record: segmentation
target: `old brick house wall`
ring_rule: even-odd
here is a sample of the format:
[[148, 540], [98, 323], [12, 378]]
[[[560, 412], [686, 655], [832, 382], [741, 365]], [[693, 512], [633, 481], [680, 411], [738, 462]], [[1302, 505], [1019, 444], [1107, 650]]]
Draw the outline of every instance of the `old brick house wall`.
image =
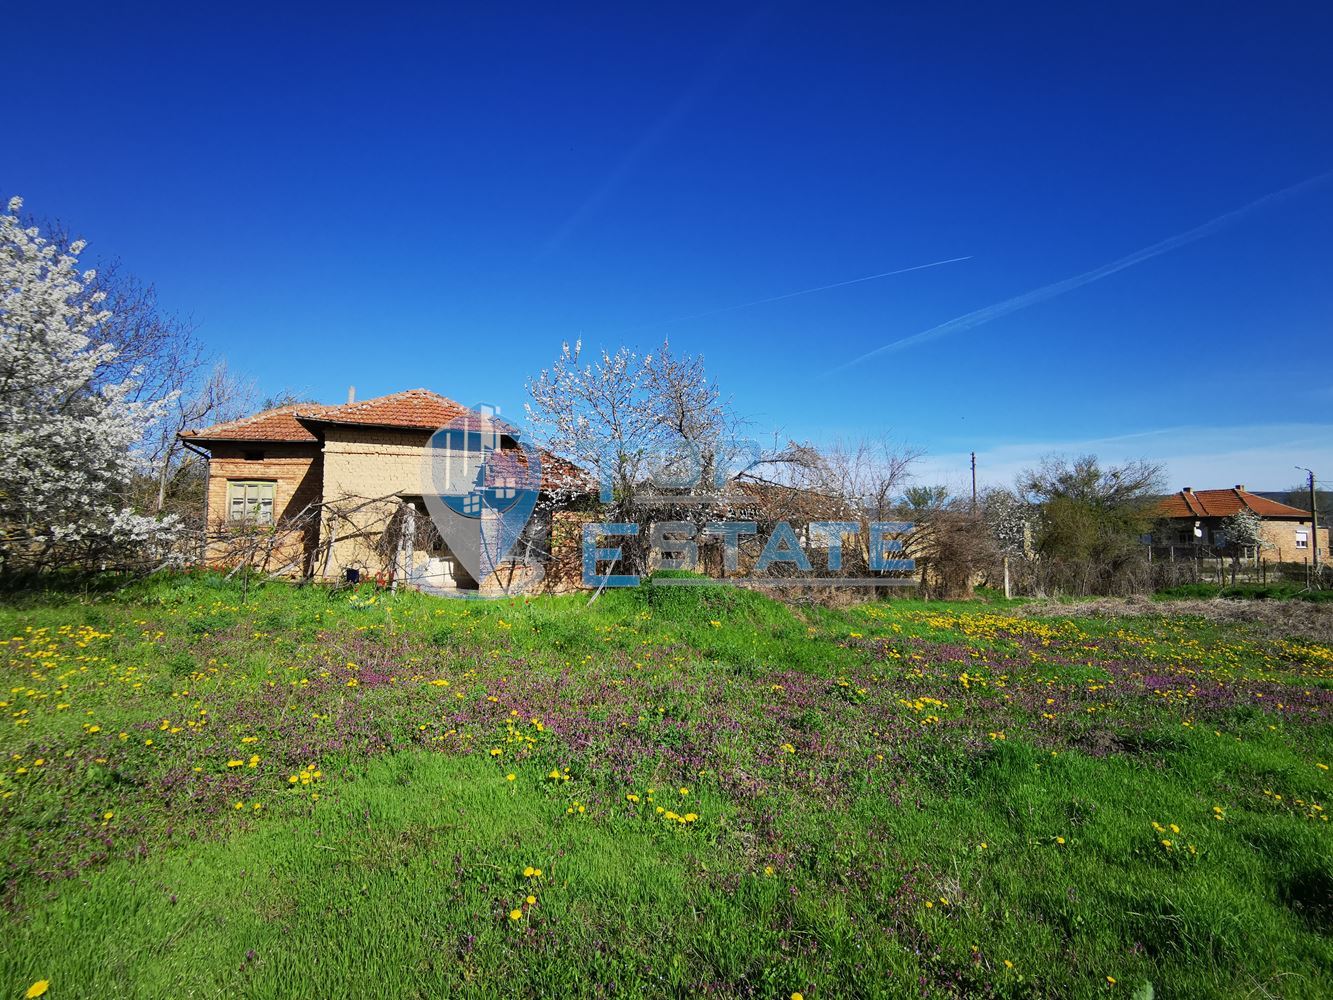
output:
[[[424, 524], [429, 517], [419, 498], [428, 490], [423, 480], [426, 449], [434, 432], [470, 412], [459, 403], [425, 390], [412, 390], [342, 406], [298, 404], [180, 435], [186, 444], [209, 455], [206, 563], [228, 563], [262, 550], [263, 561], [252, 561], [262, 569], [337, 579], [351, 568], [371, 576], [389, 573], [401, 553], [384, 549], [383, 532], [411, 504]], [[409, 574], [443, 586], [500, 590], [517, 576], [511, 568], [503, 580], [474, 581], [437, 538], [435, 548], [413, 548]], [[566, 532], [552, 532], [552, 546], [559, 546], [548, 563], [548, 587], [566, 588], [579, 549], [566, 552]], [[576, 475], [578, 471], [545, 455], [543, 481]]]
[[[320, 529], [330, 548], [325, 574], [338, 577], [349, 567], [373, 573], [383, 571], [383, 557], [376, 552], [380, 533], [399, 505], [399, 496], [419, 496], [423, 493], [422, 466], [431, 432], [417, 429], [402, 430], [359, 426], [329, 425], [324, 427], [323, 494], [326, 502], [350, 509], [344, 516], [327, 510]], [[417, 553], [418, 559], [424, 563], [425, 553]]]
[[[311, 506], [320, 502], [322, 456], [315, 444], [270, 443], [266, 444], [219, 442], [212, 451], [206, 501], [210, 522], [219, 527], [229, 520], [229, 506], [235, 483], [271, 482], [273, 486], [273, 519], [275, 523], [290, 522]], [[312, 547], [313, 537], [300, 536], [282, 539], [270, 556], [267, 568], [301, 562]], [[225, 560], [225, 542], [211, 545], [213, 557]]]

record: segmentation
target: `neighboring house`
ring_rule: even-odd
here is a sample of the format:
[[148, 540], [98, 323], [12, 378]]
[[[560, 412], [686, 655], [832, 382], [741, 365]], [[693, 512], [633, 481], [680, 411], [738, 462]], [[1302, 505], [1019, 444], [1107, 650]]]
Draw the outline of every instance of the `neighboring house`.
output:
[[[349, 569], [364, 575], [396, 575], [439, 588], [492, 589], [495, 581], [475, 581], [433, 529], [423, 501], [423, 472], [427, 445], [435, 431], [463, 420], [470, 411], [455, 401], [421, 388], [338, 406], [299, 404], [278, 407], [246, 418], [180, 434], [183, 444], [208, 457], [208, 484], [205, 503], [206, 563], [228, 563], [241, 557], [272, 572], [342, 579]], [[542, 498], [547, 498], [579, 481], [578, 469], [543, 452]], [[385, 538], [391, 527], [405, 535], [404, 522], [413, 526], [411, 543], [386, 551]], [[549, 533], [551, 504], [528, 526]], [[506, 437], [505, 448], [517, 447]]]
[[1224, 520], [1245, 508], [1261, 517], [1263, 546], [1259, 555], [1270, 560], [1282, 562], [1303, 562], [1311, 559], [1317, 546], [1321, 561], [1327, 558], [1329, 548], [1329, 529], [1321, 520], [1317, 538], [1313, 532], [1310, 512], [1247, 491], [1242, 483], [1228, 489], [1196, 490], [1189, 487], [1162, 499], [1158, 504], [1159, 524], [1152, 537], [1152, 544], [1159, 548], [1204, 548], [1219, 551], [1227, 548], [1230, 543], [1225, 534]]

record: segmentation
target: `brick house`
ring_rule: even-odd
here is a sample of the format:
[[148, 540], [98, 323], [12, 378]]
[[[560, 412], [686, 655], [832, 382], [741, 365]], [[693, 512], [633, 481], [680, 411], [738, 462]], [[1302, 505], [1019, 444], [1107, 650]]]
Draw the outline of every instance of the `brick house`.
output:
[[1312, 530], [1312, 513], [1247, 491], [1242, 483], [1228, 489], [1194, 490], [1189, 486], [1161, 500], [1158, 506], [1159, 524], [1153, 533], [1152, 544], [1156, 547], [1206, 547], [1214, 551], [1225, 550], [1229, 544], [1225, 536], [1223, 520], [1245, 508], [1261, 517], [1263, 546], [1260, 556], [1271, 561], [1300, 563], [1311, 559], [1317, 545], [1321, 561], [1327, 558], [1329, 547], [1329, 529], [1322, 523], [1316, 536]]
[[[422, 388], [340, 405], [298, 404], [278, 407], [248, 417], [180, 434], [183, 444], [208, 459], [205, 561], [212, 564], [234, 562], [244, 540], [247, 559], [269, 571], [337, 579], [351, 570], [371, 576], [392, 574], [442, 589], [493, 589], [496, 580], [475, 581], [431, 527], [422, 498], [426, 447], [437, 430], [460, 422], [470, 411], [461, 404]], [[543, 452], [542, 495], [579, 480], [578, 470]], [[413, 535], [406, 564], [400, 552], [386, 552], [382, 541], [394, 518], [405, 514]], [[530, 529], [541, 530], [535, 517]]]

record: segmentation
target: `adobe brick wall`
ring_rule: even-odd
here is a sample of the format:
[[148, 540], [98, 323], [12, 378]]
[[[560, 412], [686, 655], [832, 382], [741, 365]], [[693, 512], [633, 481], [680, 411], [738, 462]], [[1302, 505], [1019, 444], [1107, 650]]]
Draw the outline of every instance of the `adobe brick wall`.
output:
[[[275, 552], [267, 568], [273, 569], [309, 554], [319, 542], [333, 539], [326, 562], [322, 557], [312, 571], [337, 580], [348, 567], [373, 575], [388, 571], [390, 561], [377, 551], [380, 535], [397, 508], [396, 494], [421, 495], [427, 492], [424, 476], [425, 451], [431, 432], [328, 425], [323, 443], [293, 444], [252, 443], [218, 444], [212, 448], [208, 494], [210, 528], [217, 533], [226, 529], [228, 482], [234, 480], [272, 480], [275, 484], [275, 519], [298, 516], [311, 502], [340, 507], [344, 516], [325, 509], [317, 537], [293, 538]], [[554, 547], [557, 557], [540, 589], [565, 591], [579, 586], [581, 532], [563, 532]], [[228, 549], [225, 541], [210, 544], [209, 561], [224, 561]], [[481, 581], [482, 591], [492, 593], [504, 589], [499, 579]], [[262, 459], [246, 460], [246, 451], [263, 453]], [[416, 552], [414, 562], [424, 566], [426, 553]]]
[[[325, 429], [323, 460], [323, 498], [326, 504], [343, 502], [346, 507], [356, 507], [364, 501], [400, 494], [422, 494], [425, 448], [431, 436], [431, 432], [369, 428], [330, 426]], [[327, 576], [340, 577], [345, 569], [353, 567], [372, 574], [386, 570], [385, 560], [375, 550], [381, 532], [396, 508], [396, 501], [389, 500], [364, 506], [343, 518], [326, 513], [320, 537], [333, 539], [327, 565]]]
[[571, 510], [561, 510], [554, 513], [551, 520], [550, 547], [551, 556], [545, 568], [545, 577], [542, 582], [542, 591], [549, 593], [564, 593], [585, 588], [582, 578], [582, 539], [585, 524], [601, 519], [599, 513]]
[[[320, 501], [322, 457], [317, 443], [272, 443], [239, 442], [210, 444], [208, 495], [208, 524], [210, 535], [228, 529], [228, 482], [236, 480], [274, 480], [274, 518], [278, 522], [296, 517], [310, 504]], [[295, 536], [275, 550], [270, 565], [274, 568], [299, 559], [315, 540]], [[206, 561], [223, 559], [226, 549], [225, 543], [214, 542], [209, 545]], [[252, 461], [244, 456], [248, 453], [262, 453], [262, 458]]]

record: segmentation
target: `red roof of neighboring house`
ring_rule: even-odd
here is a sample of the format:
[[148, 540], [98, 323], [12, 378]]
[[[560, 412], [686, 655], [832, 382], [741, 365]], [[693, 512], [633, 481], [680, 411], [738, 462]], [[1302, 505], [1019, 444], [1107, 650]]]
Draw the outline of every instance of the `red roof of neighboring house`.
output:
[[[483, 481], [487, 487], [506, 486], [529, 489], [535, 487], [534, 476], [529, 463], [527, 450], [517, 447], [505, 447], [487, 454]], [[537, 448], [534, 452], [538, 459], [540, 472], [540, 489], [548, 492], [565, 489], [575, 494], [597, 490], [596, 480], [573, 464], [544, 449]]]
[[298, 414], [302, 422], [429, 430], [437, 430], [469, 412], [468, 408], [457, 402], [425, 389], [414, 389], [343, 405], [307, 408]]
[[1256, 495], [1247, 491], [1242, 487], [1238, 486], [1229, 489], [1197, 490], [1185, 489], [1160, 500], [1157, 513], [1166, 518], [1214, 518], [1231, 516], [1246, 507], [1262, 518], [1310, 518], [1309, 512]]

